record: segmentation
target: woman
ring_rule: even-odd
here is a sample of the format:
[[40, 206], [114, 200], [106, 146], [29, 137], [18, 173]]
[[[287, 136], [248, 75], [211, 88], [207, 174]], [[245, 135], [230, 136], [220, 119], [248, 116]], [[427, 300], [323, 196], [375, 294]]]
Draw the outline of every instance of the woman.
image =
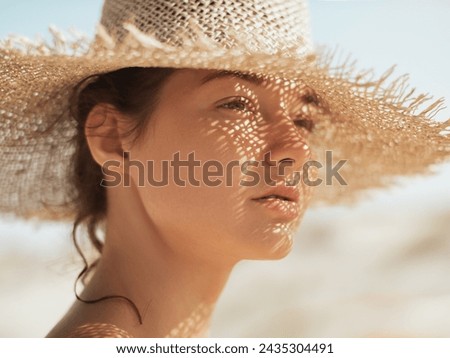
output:
[[[63, 93], [44, 102], [27, 98], [29, 107], [39, 108], [56, 121], [33, 129], [39, 139], [55, 131], [66, 136], [61, 139], [39, 142], [52, 150], [53, 157], [74, 146], [72, 179], [75, 192], [48, 200], [52, 190], [39, 194], [53, 216], [75, 214], [75, 226], [86, 223], [91, 241], [100, 249], [97, 231], [104, 224], [105, 244], [97, 267], [81, 298], [48, 336], [205, 336], [212, 309], [235, 263], [243, 259], [283, 258], [289, 250], [293, 231], [309, 201], [309, 191], [318, 183], [304, 168], [311, 155], [310, 146], [337, 149], [342, 159], [358, 146], [360, 159], [375, 154], [397, 153], [423, 145], [427, 150], [422, 158], [394, 155], [392, 165], [379, 166], [375, 157], [372, 173], [394, 174], [418, 171], [448, 155], [442, 144], [448, 144], [438, 132], [445, 127], [427, 123], [427, 111], [417, 116], [411, 113], [419, 101], [405, 102], [412, 97], [406, 92], [391, 97], [380, 89], [383, 81], [364, 82], [358, 77], [349, 80], [338, 74], [324, 76], [328, 66], [319, 67], [313, 59], [303, 25], [294, 20], [305, 14], [303, 4], [287, 4], [284, 13], [271, 7], [234, 9], [234, 17], [244, 12], [240, 22], [254, 38], [246, 43], [245, 51], [227, 52], [238, 40], [230, 16], [218, 19], [212, 15], [214, 9], [199, 3], [192, 9], [183, 16], [173, 18], [173, 9], [163, 4], [145, 12], [146, 7], [128, 8], [118, 1], [107, 1], [104, 7], [101, 32], [89, 52], [105, 59], [103, 64], [93, 55], [88, 56], [90, 62], [86, 65], [75, 57], [62, 65], [56, 58], [38, 54], [51, 73], [66, 70], [72, 75], [54, 83]], [[8, 74], [31, 67], [30, 58], [9, 50], [1, 55]], [[380, 183], [380, 178], [367, 176], [367, 167], [361, 168], [356, 160], [351, 168], [356, 190]], [[168, 185], [149, 185], [143, 173], [164, 174], [164, 163], [188, 160], [191, 164], [178, 171], [177, 166], [167, 167]], [[72, 99], [77, 132], [73, 132], [66, 118], [55, 115], [56, 109], [61, 110], [75, 82], [79, 84]], [[205, 176], [205, 166], [195, 164], [213, 162], [208, 168], [228, 168], [231, 162], [245, 163], [249, 166], [232, 166], [217, 187]], [[7, 113], [15, 117], [21, 101], [16, 98], [6, 101]], [[36, 202], [19, 210], [21, 215], [36, 215]], [[381, 128], [391, 134], [391, 141], [376, 140]], [[201, 14], [194, 24], [185, 25], [187, 13]], [[335, 139], [356, 132], [346, 143], [335, 144]], [[44, 93], [47, 82], [37, 78], [35, 87]], [[177, 27], [159, 23], [164, 13]], [[289, 56], [283, 57], [294, 40], [298, 46]], [[418, 133], [425, 141], [413, 143], [411, 133]], [[162, 67], [166, 69], [136, 69], [129, 66]], [[402, 132], [397, 131], [406, 119], [410, 120]], [[61, 213], [51, 209], [63, 203]], [[92, 73], [103, 74], [79, 81]], [[67, 178], [56, 170], [57, 179]], [[292, 69], [294, 63], [301, 64], [301, 68]], [[197, 42], [190, 43], [192, 33]], [[194, 178], [206, 179], [198, 184]], [[262, 16], [254, 21], [254, 13]], [[278, 21], [270, 22], [275, 14]], [[258, 21], [265, 26], [254, 26]]]
[[[100, 262], [82, 295], [82, 300], [91, 300], [114, 294], [130, 298], [142, 316], [137, 318], [132, 306], [116, 300], [103, 301], [91, 306], [78, 301], [50, 336], [67, 336], [76, 327], [95, 322], [107, 322], [123, 329], [135, 337], [186, 336], [205, 335], [215, 303], [234, 265], [242, 259], [272, 259], [284, 257], [291, 247], [294, 229], [308, 202], [308, 186], [301, 184], [286, 186], [282, 175], [276, 173], [274, 164], [269, 170], [274, 184], [265, 183], [263, 170], [264, 154], [269, 153], [273, 162], [291, 161], [290, 171], [299, 171], [311, 154], [306, 141], [311, 121], [300, 109], [314, 104], [302, 103], [296, 96], [301, 90], [284, 83], [228, 72], [184, 69], [178, 70], [129, 68], [105, 75], [88, 85], [81, 94], [81, 127], [87, 131], [80, 134], [75, 162], [80, 196], [79, 220], [87, 219], [93, 228], [95, 217], [105, 217], [105, 241]], [[117, 163], [115, 170], [119, 180], [106, 188], [106, 203], [102, 203], [97, 181], [86, 171], [95, 166], [101, 178], [101, 166], [114, 159]], [[163, 166], [177, 158], [186, 162], [191, 153], [199, 165], [177, 169], [175, 165]], [[244, 158], [252, 158], [253, 173], [261, 178], [255, 182], [241, 170]], [[139, 135], [127, 131], [136, 124], [127, 109], [143, 114]], [[106, 99], [113, 93], [117, 95], [115, 99]], [[127, 183], [127, 166], [131, 180]], [[155, 86], [160, 87], [156, 96]]]

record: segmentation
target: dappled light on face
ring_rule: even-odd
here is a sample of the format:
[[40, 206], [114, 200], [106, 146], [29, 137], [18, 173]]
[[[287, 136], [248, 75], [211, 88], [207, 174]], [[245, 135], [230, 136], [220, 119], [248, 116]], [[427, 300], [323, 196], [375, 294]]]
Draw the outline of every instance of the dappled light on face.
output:
[[[313, 91], [302, 84], [278, 78], [266, 78], [259, 86], [236, 79], [232, 92], [225, 101], [219, 103], [220, 117], [215, 119], [203, 118], [208, 125], [203, 134], [215, 137], [214, 154], [218, 157], [231, 157], [241, 164], [247, 164], [251, 174], [241, 168], [233, 168], [231, 185], [237, 190], [230, 190], [227, 199], [233, 208], [233, 219], [237, 226], [250, 223], [251, 227], [248, 232], [247, 243], [257, 246], [258, 242], [266, 246], [269, 253], [287, 252], [292, 245], [292, 237], [310, 201], [312, 189], [303, 182], [299, 176], [304, 174], [303, 166], [312, 156], [308, 142], [308, 138], [314, 127], [316, 109], [319, 105]], [[275, 187], [286, 186], [289, 181], [297, 192], [295, 203], [268, 198], [265, 203], [267, 211], [277, 211], [276, 215], [267, 214], [259, 207], [261, 203], [252, 199], [270, 195], [270, 191]], [[252, 181], [257, 176], [258, 180]]]
[[151, 130], [132, 154], [133, 160], [154, 161], [156, 174], [161, 172], [163, 162], [170, 162], [177, 153], [179, 166], [170, 165], [168, 171], [168, 185], [156, 187], [152, 184], [137, 187], [140, 197], [153, 224], [172, 250], [183, 256], [189, 255], [216, 265], [219, 261], [228, 264], [250, 258], [266, 259], [274, 257], [272, 253], [290, 248], [292, 236], [310, 200], [312, 189], [303, 179], [305, 165], [312, 157], [309, 141], [317, 120], [313, 107], [318, 105], [313, 92], [302, 83], [275, 78], [202, 70], [186, 70], [175, 72], [163, 89], [158, 107], [150, 120]]

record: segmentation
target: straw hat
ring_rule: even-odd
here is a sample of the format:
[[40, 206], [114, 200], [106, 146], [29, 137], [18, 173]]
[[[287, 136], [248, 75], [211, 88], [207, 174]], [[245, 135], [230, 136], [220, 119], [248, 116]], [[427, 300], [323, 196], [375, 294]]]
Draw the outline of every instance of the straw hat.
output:
[[332, 151], [334, 164], [341, 159], [348, 160], [339, 172], [348, 184], [321, 185], [316, 191], [316, 200], [331, 203], [352, 200], [360, 190], [387, 185], [396, 176], [429, 172], [430, 165], [444, 161], [450, 157], [448, 130], [450, 120], [444, 123], [433, 121], [433, 116], [442, 106], [442, 101], [430, 102], [427, 96], [416, 93], [408, 87], [407, 76], [392, 78], [392, 69], [377, 79], [368, 71], [358, 71], [354, 62], [346, 61], [339, 63], [333, 53], [327, 50], [315, 51], [310, 38], [306, 0], [171, 0], [105, 0], [101, 20], [94, 40], [74, 35], [69, 40], [53, 29], [53, 43], [35, 42], [20, 38], [10, 37], [2, 41], [0, 49], [0, 144], [2, 153], [0, 164], [2, 169], [0, 211], [22, 217], [38, 216], [57, 219], [72, 218], [73, 212], [70, 203], [72, 189], [66, 183], [74, 147], [71, 141], [77, 126], [69, 115], [69, 98], [75, 84], [89, 75], [133, 66], [237, 70], [275, 75], [301, 82], [312, 88], [327, 106], [310, 137], [311, 145], [317, 158], [325, 163], [327, 149]]

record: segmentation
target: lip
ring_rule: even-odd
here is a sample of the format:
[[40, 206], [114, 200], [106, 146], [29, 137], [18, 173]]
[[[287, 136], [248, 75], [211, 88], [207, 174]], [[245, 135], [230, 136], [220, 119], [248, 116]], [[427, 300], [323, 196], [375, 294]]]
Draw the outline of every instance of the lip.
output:
[[300, 193], [298, 188], [294, 187], [279, 186], [270, 190], [258, 197], [252, 198], [252, 201], [269, 212], [271, 216], [276, 218], [277, 220], [282, 219], [288, 221], [292, 221], [299, 217], [300, 213]]
[[287, 186], [281, 185], [274, 188], [273, 188], [262, 195], [258, 197], [253, 198], [252, 200], [256, 201], [260, 201], [268, 199], [270, 197], [280, 198], [280, 199], [285, 201], [290, 202], [298, 203], [300, 198], [300, 192], [298, 188], [293, 186], [289, 187]]

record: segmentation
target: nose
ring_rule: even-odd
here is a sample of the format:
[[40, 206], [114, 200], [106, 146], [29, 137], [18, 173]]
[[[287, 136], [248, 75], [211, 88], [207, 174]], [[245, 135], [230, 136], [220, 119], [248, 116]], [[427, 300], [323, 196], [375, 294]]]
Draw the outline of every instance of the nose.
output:
[[264, 151], [264, 162], [274, 168], [272, 170], [276, 176], [285, 178], [289, 176], [293, 173], [297, 173], [302, 170], [304, 164], [311, 159], [311, 150], [305, 135], [305, 131], [297, 126], [291, 117], [284, 113], [280, 113], [272, 118], [267, 126], [266, 147]]

